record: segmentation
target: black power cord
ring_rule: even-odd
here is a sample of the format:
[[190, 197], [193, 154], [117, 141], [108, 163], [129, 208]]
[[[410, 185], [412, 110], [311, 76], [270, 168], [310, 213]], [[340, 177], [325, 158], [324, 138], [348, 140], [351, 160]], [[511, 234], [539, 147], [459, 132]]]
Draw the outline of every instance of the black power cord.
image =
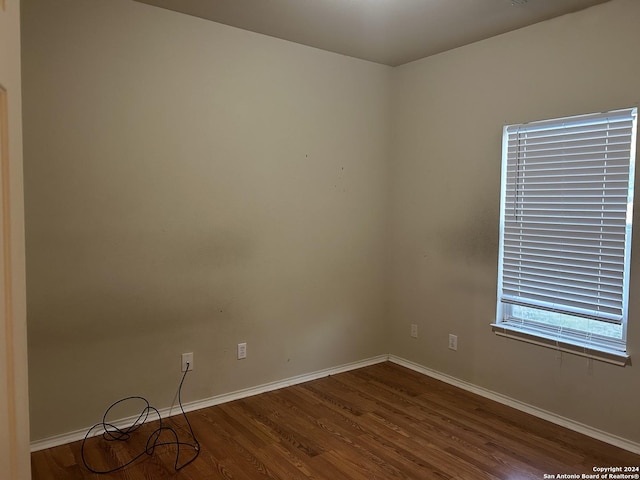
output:
[[[197, 458], [200, 452], [200, 445], [195, 435], [190, 422], [184, 410], [181, 399], [181, 391], [189, 366], [187, 362], [187, 368], [183, 374], [178, 389], [178, 401], [182, 415], [186, 421], [193, 442], [185, 442], [180, 440], [177, 431], [170, 427], [163, 426], [162, 419], [158, 410], [149, 404], [148, 400], [139, 396], [130, 396], [114, 402], [106, 411], [101, 422], [95, 425], [88, 430], [82, 442], [81, 455], [84, 466], [91, 472], [97, 474], [109, 474], [124, 469], [138, 460], [145, 455], [152, 456], [156, 448], [162, 446], [176, 446], [176, 454], [174, 468], [178, 471], [190, 464]], [[85, 457], [85, 445], [87, 440], [96, 428], [101, 427], [104, 431], [102, 436], [105, 441], [126, 441], [130, 439], [132, 433], [139, 429], [149, 418], [151, 412], [158, 416], [159, 427], [149, 435], [145, 448], [128, 462], [107, 470], [97, 470], [89, 465]], [[118, 405], [131, 400], [142, 400], [146, 405], [132, 424], [121, 428], [107, 422], [107, 417], [111, 410]], [[186, 447], [194, 450], [194, 456], [184, 463], [179, 464], [181, 447]], [[173, 436], [175, 440], [159, 442], [161, 435], [166, 432]]]

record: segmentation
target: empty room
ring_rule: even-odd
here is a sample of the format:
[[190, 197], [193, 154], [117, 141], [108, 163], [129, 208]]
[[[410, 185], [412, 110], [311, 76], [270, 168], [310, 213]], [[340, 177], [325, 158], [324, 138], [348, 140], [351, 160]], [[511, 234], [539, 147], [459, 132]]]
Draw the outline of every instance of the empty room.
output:
[[637, 109], [640, 99], [640, 0], [0, 0], [0, 152], [2, 156], [2, 322], [0, 384], [0, 479], [6, 479], [481, 479], [640, 478], [640, 255], [640, 208], [634, 209]]

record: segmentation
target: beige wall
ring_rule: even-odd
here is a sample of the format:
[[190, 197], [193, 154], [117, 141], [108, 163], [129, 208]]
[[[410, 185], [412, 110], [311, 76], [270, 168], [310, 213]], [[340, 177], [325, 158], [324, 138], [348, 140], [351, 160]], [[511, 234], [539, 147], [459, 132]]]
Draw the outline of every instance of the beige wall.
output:
[[[631, 52], [640, 41], [640, 1], [620, 0], [400, 67], [395, 70], [123, 0], [23, 0], [23, 48], [29, 320], [29, 356], [33, 441], [91, 425], [111, 401], [130, 394], [145, 394], [159, 407], [168, 406], [176, 387], [180, 352], [194, 351], [196, 368], [186, 385], [185, 400], [195, 400], [389, 352], [478, 385], [640, 443], [638, 403], [640, 376], [636, 367], [616, 367], [494, 336], [488, 324], [495, 319], [501, 132], [504, 124], [632, 106], [640, 100], [640, 59]], [[640, 347], [640, 328], [632, 324], [639, 306], [640, 256], [634, 256], [628, 349], [634, 358]], [[248, 359], [235, 361], [235, 345], [248, 341]], [[447, 333], [459, 335], [459, 352], [447, 350]], [[409, 338], [410, 323], [420, 324], [419, 339]]]
[[6, 93], [6, 113], [6, 118], [0, 119], [0, 128], [6, 119], [7, 147], [0, 152], [3, 167], [0, 173], [0, 243], [2, 247], [0, 254], [0, 264], [3, 271], [0, 282], [0, 476], [18, 480], [30, 478], [27, 368], [26, 318], [25, 305], [24, 220], [22, 162], [21, 86], [20, 79], [20, 2], [16, 0], [6, 0], [4, 11], [0, 2], [0, 85]]
[[[495, 320], [502, 125], [635, 106], [640, 99], [640, 58], [635, 51], [640, 43], [640, 2], [636, 0], [614, 0], [609, 3], [396, 68], [393, 79], [392, 120], [392, 263], [390, 311], [391, 326], [391, 352], [442, 372], [633, 441], [640, 442], [640, 371], [637, 366], [621, 368], [566, 354], [559, 359], [556, 351], [494, 336], [488, 324]], [[640, 255], [633, 255], [628, 339], [629, 351], [635, 364], [640, 348]], [[458, 334], [458, 352], [447, 350], [448, 333]], [[418, 341], [409, 338], [409, 323], [417, 323], [421, 329]], [[640, 252], [640, 221], [636, 222], [633, 248]]]
[[[180, 377], [180, 353], [194, 352], [195, 370], [185, 384], [184, 401], [191, 401], [379, 355], [387, 351], [383, 342], [385, 245], [385, 216], [387, 176], [390, 68], [282, 41], [126, 0], [25, 0], [23, 6], [23, 68], [28, 269], [29, 334], [32, 440], [83, 428], [98, 420], [109, 403], [125, 395], [144, 394], [157, 407], [170, 406]], [[248, 359], [236, 361], [236, 344], [248, 342]]]

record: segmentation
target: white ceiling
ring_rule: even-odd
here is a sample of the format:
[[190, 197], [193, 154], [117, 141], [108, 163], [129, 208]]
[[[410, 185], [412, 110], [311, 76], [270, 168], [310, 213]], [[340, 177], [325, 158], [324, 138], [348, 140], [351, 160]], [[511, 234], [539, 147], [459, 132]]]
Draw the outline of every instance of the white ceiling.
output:
[[244, 29], [346, 55], [388, 65], [395, 66], [565, 14], [586, 8], [610, 0], [136, 0], [142, 2]]

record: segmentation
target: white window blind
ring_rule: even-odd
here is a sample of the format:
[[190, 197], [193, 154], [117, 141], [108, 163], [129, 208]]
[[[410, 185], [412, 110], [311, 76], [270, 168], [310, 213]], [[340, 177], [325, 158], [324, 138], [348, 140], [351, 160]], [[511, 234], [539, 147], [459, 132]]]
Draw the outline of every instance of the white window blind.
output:
[[[636, 108], [617, 111], [508, 126], [504, 128], [499, 281], [498, 298], [499, 305], [515, 305], [625, 326], [628, 295], [635, 150]], [[611, 344], [620, 349], [624, 339], [614, 339]], [[535, 320], [520, 318], [518, 322], [536, 324]], [[498, 322], [514, 320], [506, 314]]]

